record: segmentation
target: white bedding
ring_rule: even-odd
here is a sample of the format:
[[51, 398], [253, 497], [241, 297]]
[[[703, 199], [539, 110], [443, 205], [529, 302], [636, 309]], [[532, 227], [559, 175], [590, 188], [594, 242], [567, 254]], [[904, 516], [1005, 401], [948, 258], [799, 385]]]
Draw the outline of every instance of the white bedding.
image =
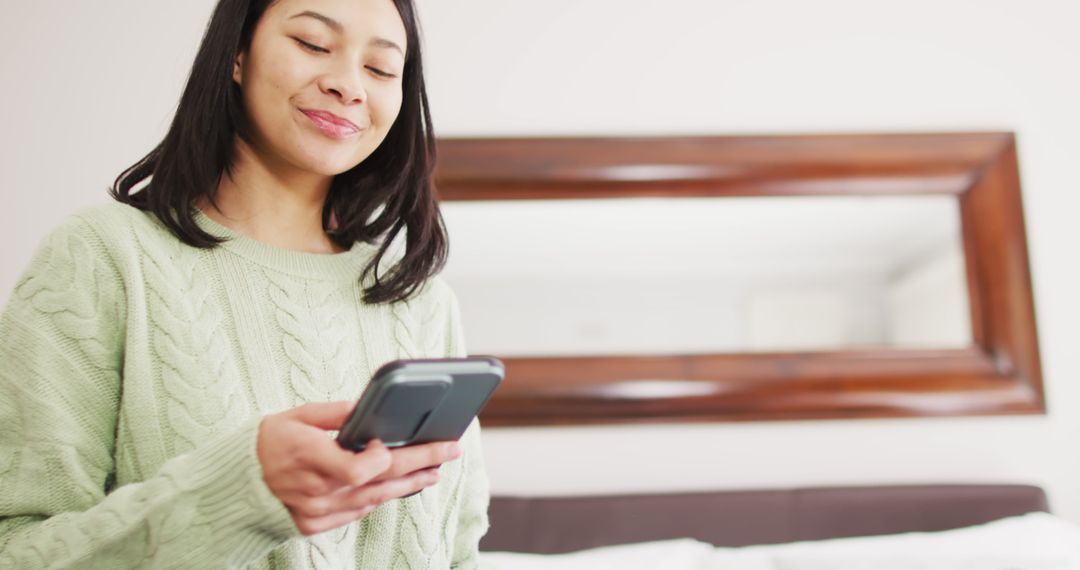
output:
[[720, 548], [690, 539], [668, 540], [598, 548], [561, 555], [542, 555], [498, 552], [481, 554], [482, 567], [491, 570], [819, 570], [1080, 570], [1080, 526], [1046, 513], [1033, 513], [972, 527], [947, 531], [839, 539], [737, 548]]

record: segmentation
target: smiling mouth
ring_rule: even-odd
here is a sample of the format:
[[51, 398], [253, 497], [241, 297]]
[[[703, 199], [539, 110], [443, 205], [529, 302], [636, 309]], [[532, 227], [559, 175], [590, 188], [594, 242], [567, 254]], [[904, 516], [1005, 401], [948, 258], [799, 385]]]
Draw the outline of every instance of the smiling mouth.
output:
[[356, 135], [362, 131], [360, 127], [348, 120], [328, 112], [323, 111], [300, 109], [300, 110], [320, 132], [327, 136], [336, 140], [341, 140], [349, 138]]

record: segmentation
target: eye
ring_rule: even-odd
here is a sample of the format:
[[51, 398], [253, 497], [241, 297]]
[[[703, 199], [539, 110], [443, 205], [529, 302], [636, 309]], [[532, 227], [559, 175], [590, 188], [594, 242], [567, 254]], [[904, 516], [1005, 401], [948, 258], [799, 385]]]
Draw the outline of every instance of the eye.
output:
[[329, 50], [319, 46], [310, 43], [303, 40], [299, 38], [293, 37], [294, 41], [304, 49], [311, 52], [316, 53], [329, 53]]
[[383, 78], [389, 79], [398, 77], [396, 75], [382, 70], [378, 68], [371, 66], [365, 66], [367, 69], [377, 76]]

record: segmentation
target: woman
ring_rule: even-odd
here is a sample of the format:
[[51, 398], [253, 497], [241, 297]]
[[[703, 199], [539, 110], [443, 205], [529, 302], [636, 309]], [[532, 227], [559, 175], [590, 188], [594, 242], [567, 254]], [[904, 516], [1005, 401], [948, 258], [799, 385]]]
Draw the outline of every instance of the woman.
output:
[[[189, 568], [420, 568], [475, 567], [478, 541], [486, 529], [487, 489], [475, 423], [461, 441], [390, 450], [376, 442], [358, 455], [339, 449], [328, 433], [340, 426], [373, 370], [393, 359], [464, 355], [455, 298], [436, 275], [446, 256], [446, 236], [430, 182], [433, 141], [423, 79], [417, 24], [412, 0], [221, 0], [214, 11], [172, 125], [162, 144], [116, 179], [115, 203], [81, 212], [48, 237], [13, 293], [0, 323], [0, 567]], [[403, 242], [402, 254], [388, 255], [391, 241]]]

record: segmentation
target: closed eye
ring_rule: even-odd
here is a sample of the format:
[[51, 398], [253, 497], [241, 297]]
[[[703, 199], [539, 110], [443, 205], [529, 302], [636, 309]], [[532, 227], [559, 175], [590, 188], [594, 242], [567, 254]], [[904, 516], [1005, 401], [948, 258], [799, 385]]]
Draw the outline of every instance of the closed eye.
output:
[[319, 46], [310, 43], [303, 40], [299, 38], [292, 38], [304, 49], [311, 52], [318, 53], [329, 53], [329, 50]]
[[371, 66], [366, 66], [367, 69], [379, 77], [386, 78], [388, 79], [397, 77], [396, 75]]

